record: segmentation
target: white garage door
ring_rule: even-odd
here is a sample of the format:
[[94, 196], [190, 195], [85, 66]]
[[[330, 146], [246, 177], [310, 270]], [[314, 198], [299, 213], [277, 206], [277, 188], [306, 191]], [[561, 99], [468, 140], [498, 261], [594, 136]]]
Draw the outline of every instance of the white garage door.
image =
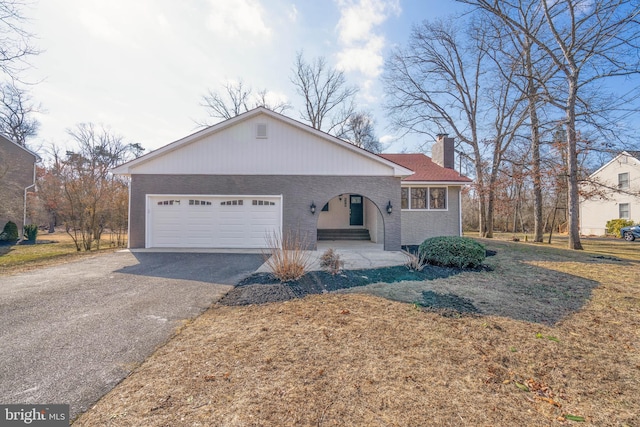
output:
[[271, 233], [281, 230], [281, 213], [282, 201], [281, 196], [205, 196], [163, 195], [163, 196], [147, 196], [147, 247], [188, 248], [262, 248], [267, 247], [265, 237]]

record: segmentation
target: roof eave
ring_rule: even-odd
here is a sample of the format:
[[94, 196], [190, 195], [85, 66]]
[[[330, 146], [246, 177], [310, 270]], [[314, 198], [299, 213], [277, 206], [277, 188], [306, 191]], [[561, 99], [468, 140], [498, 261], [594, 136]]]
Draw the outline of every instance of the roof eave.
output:
[[457, 186], [470, 185], [473, 181], [469, 180], [461, 181], [423, 181], [425, 180], [418, 181], [408, 180], [404, 180], [400, 183], [403, 185], [415, 184], [420, 185], [447, 185], [451, 186], [455, 185]]
[[220, 131], [237, 123], [251, 118], [260, 114], [264, 114], [276, 120], [280, 120], [285, 122], [304, 131], [311, 133], [326, 140], [330, 140], [335, 143], [359, 155], [362, 155], [392, 168], [393, 176], [403, 178], [413, 175], [414, 171], [354, 145], [284, 115], [276, 113], [263, 107], [257, 107], [257, 108], [216, 124], [170, 143], [167, 145], [114, 168], [112, 172], [117, 175], [132, 175], [132, 168], [158, 157], [169, 153], [180, 148], [185, 145]]

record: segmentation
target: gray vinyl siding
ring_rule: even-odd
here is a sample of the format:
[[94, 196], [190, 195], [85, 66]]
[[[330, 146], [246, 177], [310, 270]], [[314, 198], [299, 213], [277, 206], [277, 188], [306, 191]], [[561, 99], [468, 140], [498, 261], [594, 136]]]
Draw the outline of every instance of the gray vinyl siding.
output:
[[[236, 175], [139, 175], [134, 174], [131, 178], [130, 227], [130, 248], [145, 248], [146, 221], [145, 202], [147, 194], [258, 195], [283, 195], [283, 228], [284, 232], [298, 229], [307, 236], [310, 250], [316, 248], [318, 214], [321, 207], [331, 199], [341, 194], [359, 194], [370, 199], [384, 213], [382, 217], [384, 224], [384, 250], [399, 250], [401, 245], [400, 202], [400, 178], [392, 177], [352, 176], [347, 177], [335, 176]], [[390, 201], [395, 208], [391, 215], [386, 213], [386, 205]], [[309, 207], [313, 201], [317, 209], [316, 215], [311, 214]]]
[[430, 211], [424, 210], [402, 210], [401, 215], [402, 226], [401, 239], [402, 245], [418, 245], [423, 242], [426, 238], [440, 236], [456, 236], [460, 235], [460, 212], [459, 199], [460, 187], [448, 187], [448, 209], [445, 211], [434, 210]]

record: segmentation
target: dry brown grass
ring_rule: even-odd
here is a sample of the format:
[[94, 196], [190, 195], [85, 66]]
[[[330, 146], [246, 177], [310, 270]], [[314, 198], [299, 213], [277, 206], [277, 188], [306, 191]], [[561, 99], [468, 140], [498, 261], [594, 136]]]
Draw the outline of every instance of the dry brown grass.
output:
[[79, 419], [73, 426], [328, 426], [333, 425], [436, 426], [538, 426], [575, 424], [563, 417], [568, 414], [586, 418], [586, 426], [639, 426], [640, 422], [640, 273], [637, 264], [567, 262], [535, 261], [536, 266], [582, 276], [600, 283], [588, 305], [553, 327], [492, 316], [450, 318], [422, 311], [414, 306], [368, 295], [318, 295], [288, 302], [242, 307], [214, 306], [156, 352], [144, 364]]
[[115, 248], [109, 239], [109, 235], [105, 233], [101, 242], [101, 249], [89, 251], [77, 251], [72, 239], [69, 234], [63, 231], [57, 231], [54, 233], [39, 233], [37, 241], [42, 243], [27, 245], [0, 246], [0, 276], [5, 275], [18, 273], [34, 269], [76, 260], [82, 257], [98, 255], [102, 253], [108, 253], [120, 248]]

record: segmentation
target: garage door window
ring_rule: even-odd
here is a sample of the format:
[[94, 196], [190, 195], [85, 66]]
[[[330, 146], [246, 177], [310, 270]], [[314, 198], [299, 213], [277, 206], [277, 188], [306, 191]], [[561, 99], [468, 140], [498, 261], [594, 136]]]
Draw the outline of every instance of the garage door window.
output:
[[228, 206], [232, 205], [235, 206], [239, 205], [243, 205], [243, 200], [229, 200], [225, 201], [222, 201], [219, 205], [226, 206], [224, 205]]
[[264, 200], [252, 200], [252, 205], [256, 205], [273, 206], [275, 205], [275, 202], [268, 201]]
[[210, 205], [212, 204], [211, 201], [197, 200], [189, 200], [189, 205], [202, 205], [200, 206]]
[[162, 201], [158, 201], [157, 204], [158, 205], [180, 205], [180, 200], [166, 200]]

